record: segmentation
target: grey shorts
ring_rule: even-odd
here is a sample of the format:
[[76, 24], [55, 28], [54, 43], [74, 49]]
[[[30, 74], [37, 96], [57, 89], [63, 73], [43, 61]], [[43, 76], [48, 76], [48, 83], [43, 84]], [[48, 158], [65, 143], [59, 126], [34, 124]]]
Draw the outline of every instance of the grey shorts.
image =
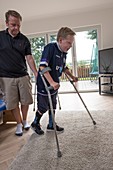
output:
[[28, 75], [26, 76], [25, 76], [17, 78], [4, 78], [0, 77], [0, 86], [4, 94], [4, 99], [6, 103], [7, 110], [11, 110], [16, 108], [19, 104], [19, 102], [23, 105], [28, 105], [33, 103], [32, 94], [32, 86], [30, 81], [30, 77]]

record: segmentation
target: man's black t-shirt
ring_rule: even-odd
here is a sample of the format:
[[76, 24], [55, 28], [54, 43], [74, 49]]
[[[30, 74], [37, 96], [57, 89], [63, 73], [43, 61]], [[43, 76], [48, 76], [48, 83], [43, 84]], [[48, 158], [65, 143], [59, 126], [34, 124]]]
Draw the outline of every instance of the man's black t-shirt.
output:
[[24, 76], [28, 74], [27, 72], [27, 68], [25, 56], [27, 55], [31, 55], [31, 48], [30, 43], [27, 37], [20, 33], [15, 37], [13, 37], [8, 33], [8, 29], [1, 31], [0, 32], [0, 77], [6, 77], [15, 78]]

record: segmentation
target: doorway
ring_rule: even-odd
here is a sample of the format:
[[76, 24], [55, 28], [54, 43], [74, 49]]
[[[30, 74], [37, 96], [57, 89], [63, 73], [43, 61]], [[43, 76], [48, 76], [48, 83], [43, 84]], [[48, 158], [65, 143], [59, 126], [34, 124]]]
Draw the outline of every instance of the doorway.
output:
[[75, 67], [76, 73], [77, 74], [79, 79], [78, 84], [78, 90], [82, 92], [89, 92], [98, 91], [98, 55], [98, 40], [97, 29], [91, 29], [93, 30], [85, 31], [80, 31], [76, 32], [74, 47], [75, 51], [74, 52], [73, 57], [75, 57], [73, 60], [73, 67]]

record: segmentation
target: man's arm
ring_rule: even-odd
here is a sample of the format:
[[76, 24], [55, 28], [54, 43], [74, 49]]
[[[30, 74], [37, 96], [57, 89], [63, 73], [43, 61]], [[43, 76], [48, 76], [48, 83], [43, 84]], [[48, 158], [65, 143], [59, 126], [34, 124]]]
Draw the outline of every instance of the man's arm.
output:
[[30, 68], [33, 72], [35, 76], [36, 78], [37, 76], [37, 69], [35, 64], [34, 59], [32, 55], [27, 55], [26, 58], [28, 64]]

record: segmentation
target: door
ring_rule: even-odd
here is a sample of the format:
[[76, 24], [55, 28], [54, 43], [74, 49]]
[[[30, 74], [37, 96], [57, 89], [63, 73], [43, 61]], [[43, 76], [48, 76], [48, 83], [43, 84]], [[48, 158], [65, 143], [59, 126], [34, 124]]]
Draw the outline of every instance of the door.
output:
[[77, 73], [79, 80], [77, 87], [78, 85], [78, 90], [82, 92], [89, 91], [98, 91], [98, 44], [97, 35], [97, 31], [96, 29], [94, 30], [86, 31], [76, 32], [75, 41], [74, 45], [76, 50], [76, 67]]

